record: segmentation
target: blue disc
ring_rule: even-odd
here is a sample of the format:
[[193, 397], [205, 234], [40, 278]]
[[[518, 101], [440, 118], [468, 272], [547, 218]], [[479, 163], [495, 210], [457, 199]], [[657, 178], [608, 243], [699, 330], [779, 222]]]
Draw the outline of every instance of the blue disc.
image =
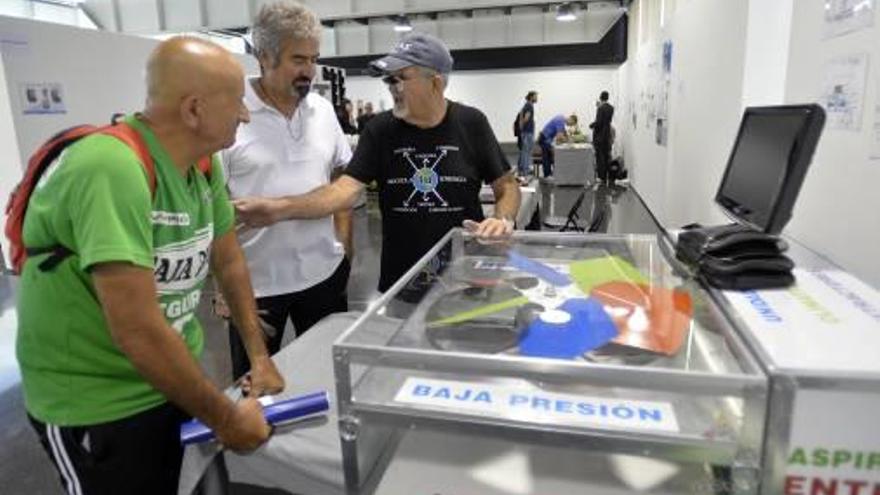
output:
[[564, 302], [558, 309], [568, 313], [571, 318], [556, 320], [560, 323], [552, 323], [540, 317], [536, 318], [521, 335], [519, 346], [520, 353], [527, 356], [572, 359], [604, 345], [618, 335], [618, 329], [612, 320], [606, 313], [601, 303], [594, 298], [573, 298]]

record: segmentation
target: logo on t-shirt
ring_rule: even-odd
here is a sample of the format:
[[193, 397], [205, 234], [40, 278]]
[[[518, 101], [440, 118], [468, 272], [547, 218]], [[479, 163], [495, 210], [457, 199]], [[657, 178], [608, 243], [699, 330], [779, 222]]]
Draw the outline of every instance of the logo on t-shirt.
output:
[[395, 150], [394, 154], [399, 157], [410, 167], [411, 176], [394, 178], [388, 181], [389, 185], [401, 185], [406, 184], [412, 187], [411, 193], [403, 200], [402, 205], [393, 207], [395, 211], [408, 212], [413, 212], [421, 208], [426, 208], [430, 211], [461, 211], [463, 207], [450, 207], [449, 203], [438, 190], [440, 184], [453, 182], [462, 183], [468, 180], [464, 177], [453, 175], [441, 175], [441, 165], [448, 159], [450, 152], [459, 152], [458, 146], [437, 146], [433, 152], [418, 152], [413, 148], [403, 148]]
[[180, 213], [161, 211], [153, 211], [151, 217], [152, 222], [154, 225], [177, 226], [190, 226], [190, 217], [188, 213]]
[[154, 268], [154, 276], [159, 294], [167, 294], [190, 290], [197, 287], [207, 275], [209, 264], [210, 247], [213, 237], [213, 223], [196, 232], [194, 236], [186, 241], [160, 246], [155, 249]]

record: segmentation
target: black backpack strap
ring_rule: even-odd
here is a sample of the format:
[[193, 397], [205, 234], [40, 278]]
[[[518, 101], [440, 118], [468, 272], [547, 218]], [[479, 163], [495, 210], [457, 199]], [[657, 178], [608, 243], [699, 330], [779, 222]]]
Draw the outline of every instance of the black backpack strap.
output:
[[68, 257], [75, 253], [68, 248], [62, 245], [51, 246], [53, 247], [39, 248], [27, 248], [26, 251], [28, 258], [45, 254], [51, 254], [38, 265], [39, 270], [44, 272], [52, 270]]

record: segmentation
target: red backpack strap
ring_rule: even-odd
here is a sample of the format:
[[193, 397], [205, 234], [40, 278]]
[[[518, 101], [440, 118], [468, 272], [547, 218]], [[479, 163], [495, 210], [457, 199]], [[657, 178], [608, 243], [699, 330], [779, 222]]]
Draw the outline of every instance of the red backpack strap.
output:
[[198, 160], [197, 165], [198, 170], [204, 175], [206, 179], [210, 182], [212, 172], [213, 164], [212, 159], [212, 155], [209, 155]]
[[27, 250], [24, 245], [22, 237], [23, 225], [28, 204], [35, 187], [46, 170], [69, 144], [97, 131], [97, 127], [89, 125], [81, 125], [66, 129], [56, 134], [46, 142], [29, 158], [27, 168], [22, 179], [9, 196], [5, 211], [8, 216], [5, 226], [5, 234], [9, 241], [11, 263], [15, 272], [20, 274], [27, 256]]
[[124, 122], [119, 122], [115, 124], [101, 128], [98, 132], [115, 137], [123, 142], [131, 148], [138, 156], [147, 174], [151, 196], [155, 195], [157, 184], [155, 165], [146, 143], [138, 131], [134, 128]]

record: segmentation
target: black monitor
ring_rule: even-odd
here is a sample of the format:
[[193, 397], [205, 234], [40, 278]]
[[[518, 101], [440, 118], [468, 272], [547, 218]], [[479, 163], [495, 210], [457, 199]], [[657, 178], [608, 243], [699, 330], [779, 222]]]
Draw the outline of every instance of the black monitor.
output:
[[734, 145], [715, 200], [727, 214], [739, 222], [769, 234], [778, 234], [791, 218], [792, 210], [808, 168], [824, 124], [825, 116], [824, 111], [818, 104], [764, 107], [750, 107], [745, 110]]

